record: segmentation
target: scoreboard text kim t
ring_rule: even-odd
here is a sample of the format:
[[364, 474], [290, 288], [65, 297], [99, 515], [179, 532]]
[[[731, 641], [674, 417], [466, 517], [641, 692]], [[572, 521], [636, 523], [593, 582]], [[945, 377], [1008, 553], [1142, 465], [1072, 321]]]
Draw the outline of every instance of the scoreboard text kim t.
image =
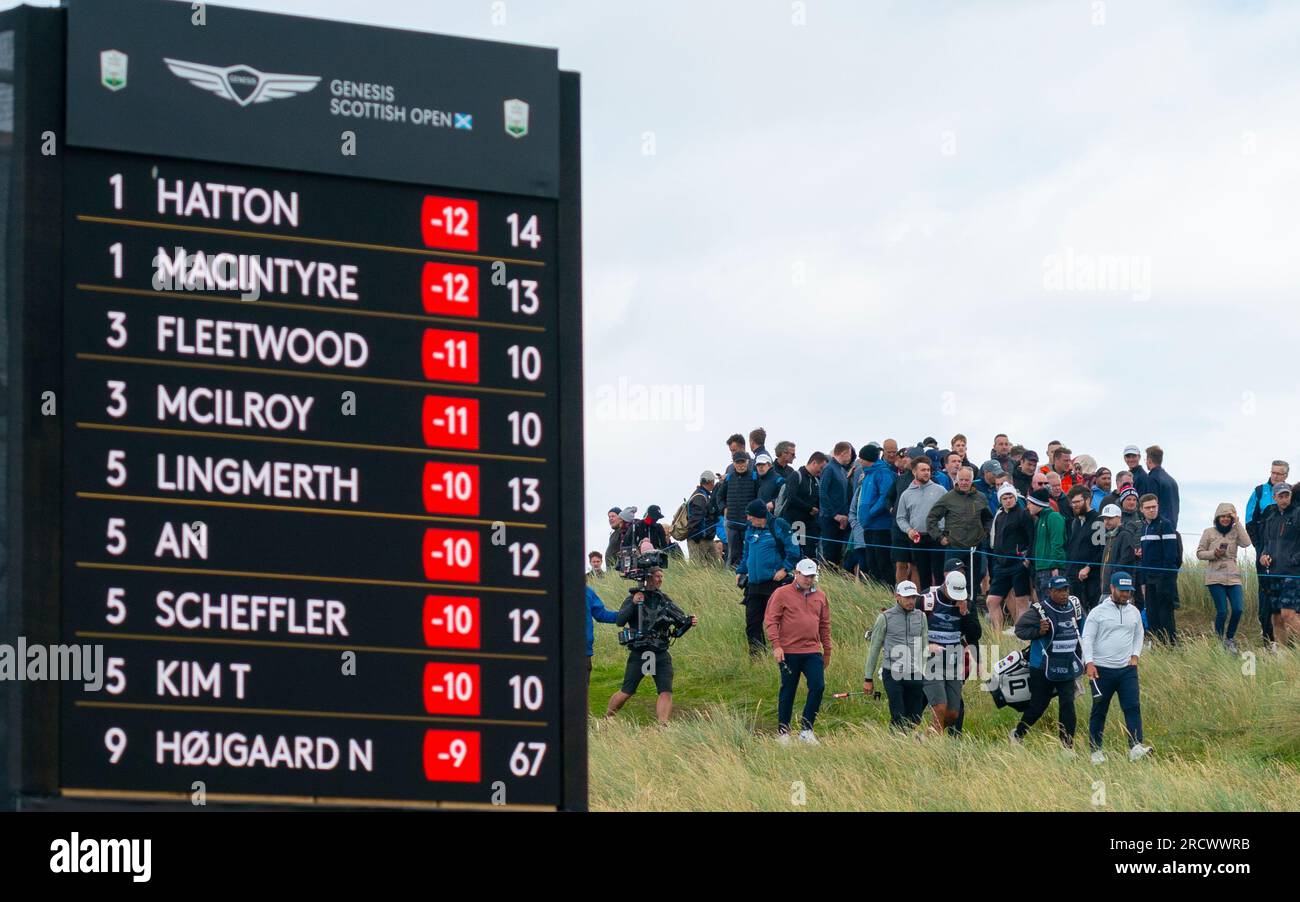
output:
[[[214, 7], [196, 24], [191, 4], [157, 0], [74, 0], [61, 10], [20, 9], [0, 16], [0, 40], [9, 33], [15, 108], [7, 173], [6, 323], [10, 333], [5, 635], [102, 656], [100, 685], [44, 681], [9, 690], [7, 802], [32, 807], [96, 804], [586, 807], [583, 608], [565, 599], [583, 594], [578, 78], [558, 69], [556, 51]], [[40, 153], [53, 121], [58, 151]]]

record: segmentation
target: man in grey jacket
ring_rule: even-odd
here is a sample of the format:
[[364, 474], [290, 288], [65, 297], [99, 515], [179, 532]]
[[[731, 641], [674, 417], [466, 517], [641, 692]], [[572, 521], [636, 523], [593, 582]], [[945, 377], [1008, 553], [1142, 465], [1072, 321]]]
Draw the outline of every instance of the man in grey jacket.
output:
[[928, 622], [924, 614], [916, 608], [920, 593], [911, 581], [902, 581], [896, 588], [895, 605], [879, 614], [869, 633], [870, 643], [865, 671], [864, 689], [867, 694], [874, 693], [874, 679], [883, 654], [885, 658], [882, 680], [888, 700], [892, 726], [899, 728], [919, 724], [925, 707], [923, 662], [928, 640]]
[[912, 562], [917, 572], [917, 585], [923, 593], [942, 580], [942, 549], [939, 544], [928, 532], [927, 522], [931, 509], [945, 493], [944, 488], [931, 480], [931, 464], [928, 457], [921, 455], [911, 461], [913, 480], [899, 497], [895, 517], [897, 526], [912, 542]]

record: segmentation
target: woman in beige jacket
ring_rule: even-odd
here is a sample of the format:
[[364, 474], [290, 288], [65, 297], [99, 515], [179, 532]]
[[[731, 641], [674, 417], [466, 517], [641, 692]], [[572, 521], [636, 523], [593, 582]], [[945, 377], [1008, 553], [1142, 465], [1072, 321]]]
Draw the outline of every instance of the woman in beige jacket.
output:
[[[1203, 532], [1196, 554], [1197, 558], [1206, 562], [1205, 581], [1216, 608], [1215, 626], [1216, 632], [1228, 650], [1236, 652], [1234, 637], [1243, 608], [1243, 579], [1237, 563], [1238, 550], [1253, 544], [1240, 522], [1234, 505], [1225, 502], [1218, 505], [1213, 525]], [[1231, 608], [1231, 620], [1227, 619], [1229, 604]]]

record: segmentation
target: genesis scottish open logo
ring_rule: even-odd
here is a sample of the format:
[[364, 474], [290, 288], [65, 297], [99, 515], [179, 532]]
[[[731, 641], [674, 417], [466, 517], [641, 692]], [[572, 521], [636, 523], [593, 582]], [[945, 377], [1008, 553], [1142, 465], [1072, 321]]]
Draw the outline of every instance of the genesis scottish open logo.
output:
[[242, 107], [290, 97], [312, 91], [320, 81], [320, 76], [265, 73], [246, 65], [237, 65], [225, 68], [168, 58], [163, 59], [172, 73], [197, 87], [233, 101]]

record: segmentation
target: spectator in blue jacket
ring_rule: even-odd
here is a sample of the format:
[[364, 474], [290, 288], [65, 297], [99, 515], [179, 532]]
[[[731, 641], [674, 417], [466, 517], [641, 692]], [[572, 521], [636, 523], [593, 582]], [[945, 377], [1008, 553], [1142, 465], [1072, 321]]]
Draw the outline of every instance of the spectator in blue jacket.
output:
[[890, 555], [892, 540], [888, 496], [895, 477], [894, 469], [885, 458], [881, 445], [872, 442], [866, 445], [863, 453], [866, 464], [857, 495], [857, 516], [862, 528], [866, 572], [873, 578], [886, 586], [893, 585], [894, 570]]
[[1099, 467], [1094, 474], [1091, 489], [1090, 509], [1099, 512], [1106, 503], [1111, 503], [1103, 501], [1112, 493], [1112, 472], [1107, 467]]
[[615, 623], [618, 612], [607, 609], [595, 591], [589, 585], [585, 590], [587, 612], [586, 629], [587, 680], [589, 686], [592, 670], [592, 660], [594, 653], [594, 622], [598, 621], [602, 623]]
[[842, 560], [849, 535], [849, 497], [848, 468], [852, 462], [854, 451], [853, 447], [848, 441], [840, 441], [834, 447], [831, 458], [822, 474], [820, 484], [819, 524], [821, 536], [821, 558], [827, 563], [839, 566]]
[[1141, 562], [1139, 576], [1143, 594], [1148, 630], [1153, 637], [1172, 644], [1176, 643], [1176, 631], [1174, 602], [1178, 571], [1182, 563], [1179, 537], [1170, 521], [1160, 514], [1159, 499], [1149, 492], [1138, 499], [1143, 521], [1139, 553]]
[[991, 514], [996, 514], [999, 508], [998, 497], [998, 491], [1000, 484], [1000, 479], [1005, 472], [1001, 464], [995, 459], [990, 459], [981, 466], [979, 473], [980, 478], [976, 480], [975, 486], [987, 500]]
[[799, 558], [799, 547], [795, 542], [787, 522], [772, 515], [761, 500], [752, 500], [745, 511], [748, 522], [743, 541], [744, 546], [737, 569], [737, 585], [744, 590], [744, 605], [746, 609], [746, 635], [751, 656], [756, 657], [763, 654], [766, 648], [766, 639], [763, 621], [768, 601], [775, 590], [785, 583]]
[[1179, 489], [1177, 483], [1163, 466], [1163, 451], [1157, 444], [1146, 449], [1147, 476], [1148, 492], [1156, 495], [1159, 502], [1160, 515], [1170, 522], [1176, 532], [1179, 518]]
[[868, 445], [862, 445], [848, 473], [850, 543], [842, 564], [844, 571], [853, 573], [856, 580], [866, 574], [868, 559], [864, 529], [859, 514], [860, 487], [870, 463], [866, 458]]
[[1287, 482], [1289, 474], [1289, 463], [1284, 460], [1274, 460], [1271, 465], [1269, 479], [1264, 483], [1256, 486], [1245, 506], [1244, 524], [1253, 543], [1258, 544], [1257, 527], [1265, 509], [1274, 503], [1273, 490], [1276, 485]]
[[[1245, 507], [1244, 525], [1250, 539], [1259, 553], [1261, 543], [1260, 529], [1266, 510], [1275, 503], [1274, 493], [1276, 486], [1287, 483], [1289, 472], [1289, 462], [1280, 459], [1272, 461], [1269, 478], [1266, 482], [1255, 487]], [[1272, 621], [1273, 590], [1279, 581], [1263, 578], [1268, 568], [1259, 566], [1261, 577], [1259, 581], [1257, 612], [1263, 639], [1271, 644], [1274, 640]]]
[[961, 455], [954, 451], [948, 451], [942, 457], [942, 466], [934, 470], [934, 481], [947, 491], [951, 491], [956, 485], [957, 472], [963, 464]]

